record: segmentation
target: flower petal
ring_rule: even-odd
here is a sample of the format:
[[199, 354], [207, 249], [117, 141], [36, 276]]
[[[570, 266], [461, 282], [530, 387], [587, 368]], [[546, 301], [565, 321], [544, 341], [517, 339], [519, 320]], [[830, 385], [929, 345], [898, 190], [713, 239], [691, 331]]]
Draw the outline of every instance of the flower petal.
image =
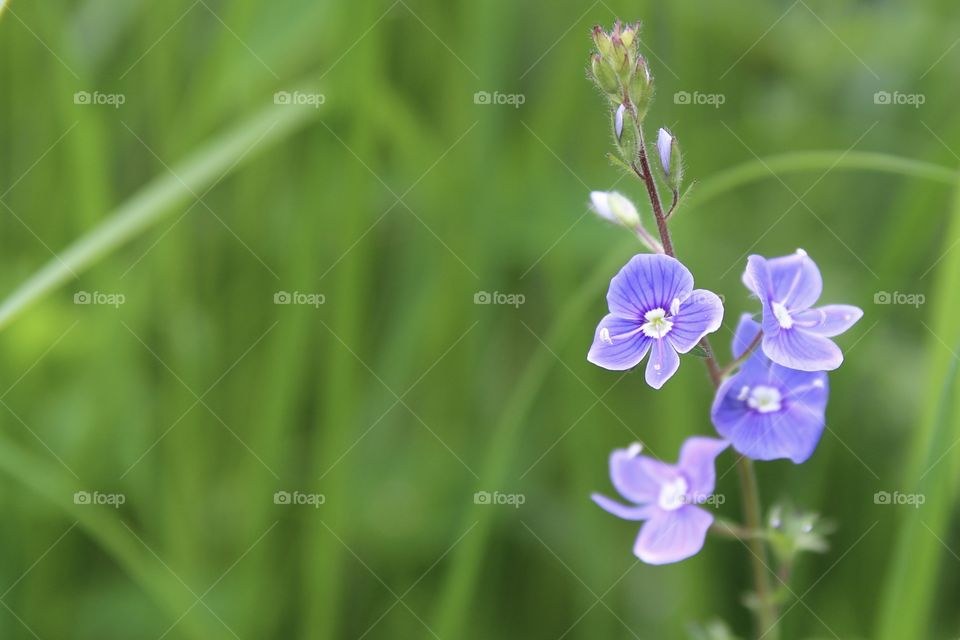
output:
[[611, 281], [607, 297], [610, 312], [626, 318], [642, 319], [645, 313], [656, 308], [668, 310], [674, 298], [684, 299], [693, 290], [693, 278], [689, 271], [676, 259], [662, 254], [640, 254], [633, 257]]
[[807, 309], [818, 300], [822, 292], [822, 279], [818, 267], [804, 251], [799, 250], [794, 254], [767, 260], [767, 266], [770, 276], [772, 300], [785, 305], [790, 311]]
[[822, 279], [818, 268], [805, 252], [798, 250], [795, 254], [769, 259], [756, 255], [749, 256], [747, 268], [742, 278], [745, 285], [763, 302], [778, 302], [792, 312], [807, 309], [815, 303], [822, 293]]
[[647, 519], [652, 511], [652, 507], [648, 505], [624, 505], [603, 495], [594, 493], [590, 497], [596, 504], [609, 513], [625, 520], [637, 521]]
[[752, 412], [745, 412], [741, 420], [734, 425], [728, 436], [737, 451], [752, 459], [766, 461], [787, 458], [797, 464], [804, 462], [812, 455], [822, 435], [825, 426], [823, 410], [804, 403], [795, 403], [782, 412], [764, 414]]
[[707, 498], [712, 494], [715, 486], [715, 458], [730, 445], [727, 441], [708, 437], [691, 437], [684, 442], [681, 449], [678, 466], [688, 482], [688, 494], [700, 500]]
[[657, 510], [642, 527], [634, 547], [634, 553], [643, 562], [656, 565], [672, 563], [691, 557], [702, 549], [707, 532], [714, 519], [713, 515], [698, 507], [687, 505], [673, 511]]
[[678, 368], [680, 359], [674, 347], [665, 338], [650, 341], [652, 346], [651, 354], [646, 367], [645, 378], [647, 383], [654, 389], [660, 389], [667, 380], [674, 375]]
[[863, 312], [860, 308], [850, 305], [827, 305], [821, 307], [800, 312], [793, 315], [794, 325], [810, 333], [825, 337], [831, 337], [841, 334], [851, 327], [863, 316]]
[[827, 371], [837, 369], [843, 361], [843, 354], [837, 345], [827, 338], [807, 332], [803, 329], [796, 326], [790, 329], [782, 329], [773, 335], [765, 333], [762, 344], [763, 351], [772, 361], [787, 368], [805, 371]]
[[687, 353], [707, 334], [717, 331], [721, 325], [724, 311], [722, 302], [717, 295], [707, 290], [698, 289], [693, 291], [687, 299], [681, 302], [677, 311], [670, 319], [674, 324], [667, 335], [669, 340], [679, 353]]
[[587, 356], [588, 361], [609, 370], [625, 370], [635, 367], [643, 358], [650, 348], [652, 340], [643, 334], [637, 321], [629, 320], [613, 314], [608, 314], [599, 323], [595, 333], [595, 338]]
[[610, 457], [609, 465], [612, 484], [622, 496], [631, 502], [638, 503], [644, 503], [654, 501], [660, 493], [660, 481], [651, 473], [646, 465], [646, 461], [652, 460], [645, 456], [640, 456], [635, 448], [615, 449]]
[[[813, 452], [824, 430], [824, 414], [828, 396], [827, 377], [825, 373], [797, 371], [773, 364], [757, 375], [758, 369], [745, 370], [724, 382], [718, 390], [711, 411], [711, 419], [718, 433], [729, 441], [738, 452], [755, 460], [768, 460], [788, 458], [797, 463], [805, 461]], [[751, 388], [757, 385], [773, 386], [781, 391], [783, 410], [763, 413], [752, 410], [740, 392], [744, 387]]]
[[756, 338], [757, 334], [761, 332], [761, 327], [748, 312], [741, 315], [741, 316], [735, 332], [732, 344], [732, 354], [735, 359], [740, 358], [753, 342]]

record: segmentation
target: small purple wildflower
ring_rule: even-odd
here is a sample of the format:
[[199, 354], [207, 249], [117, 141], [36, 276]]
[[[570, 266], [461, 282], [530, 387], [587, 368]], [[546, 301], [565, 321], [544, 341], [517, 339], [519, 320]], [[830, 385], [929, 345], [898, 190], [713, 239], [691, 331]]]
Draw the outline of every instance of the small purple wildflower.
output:
[[[828, 396], [827, 374], [823, 372], [809, 372], [790, 369], [774, 363], [762, 351], [757, 350], [748, 357], [736, 374], [725, 381], [718, 390], [711, 411], [711, 417], [718, 434], [729, 441], [739, 453], [756, 460], [769, 460], [787, 458], [798, 464], [807, 460], [816, 448], [825, 427], [824, 414]], [[741, 357], [761, 330], [760, 325], [751, 318], [749, 314], [743, 314], [734, 337], [732, 349], [735, 358]]]
[[673, 465], [640, 455], [641, 445], [637, 443], [626, 449], [616, 449], [610, 456], [610, 472], [612, 483], [621, 496], [633, 504], [625, 505], [599, 494], [593, 494], [592, 498], [601, 508], [622, 519], [634, 521], [646, 520], [636, 540], [633, 551], [641, 561], [651, 564], [668, 564], [688, 558], [699, 552], [703, 546], [706, 534], [714, 519], [713, 515], [698, 505], [706, 503], [714, 491], [715, 481], [714, 459], [729, 445], [726, 441], [705, 437], [690, 437], [682, 446], [678, 463]]
[[673, 257], [660, 254], [641, 254], [633, 257], [611, 281], [607, 295], [609, 313], [599, 323], [592, 346], [587, 357], [590, 362], [610, 370], [627, 370], [639, 364], [649, 351], [651, 355], [646, 368], [646, 383], [658, 390], [679, 369], [679, 353], [688, 353], [707, 334], [715, 331], [722, 325], [723, 307], [720, 298], [710, 291], [693, 289], [693, 278], [688, 269]]
[[827, 371], [837, 369], [843, 361], [842, 352], [830, 338], [843, 333], [863, 316], [862, 310], [852, 305], [833, 305], [811, 308], [822, 292], [822, 278], [817, 266], [801, 248], [793, 255], [769, 259], [751, 254], [743, 279], [744, 284], [760, 299], [762, 306], [763, 351], [773, 361], [782, 366], [803, 371]]

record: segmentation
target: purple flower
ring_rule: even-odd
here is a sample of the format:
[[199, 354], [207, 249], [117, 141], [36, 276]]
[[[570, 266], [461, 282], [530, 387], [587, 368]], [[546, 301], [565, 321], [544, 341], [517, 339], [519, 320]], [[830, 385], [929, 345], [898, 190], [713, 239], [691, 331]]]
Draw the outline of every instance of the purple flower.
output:
[[742, 281], [762, 302], [763, 351], [774, 362], [785, 367], [805, 371], [828, 371], [838, 368], [843, 360], [842, 352], [829, 338], [839, 335], [848, 329], [862, 317], [863, 313], [858, 307], [847, 305], [829, 305], [811, 309], [822, 293], [822, 281], [819, 269], [803, 250], [798, 249], [796, 254], [770, 259], [751, 254]]
[[610, 457], [610, 472], [613, 485], [624, 498], [634, 504], [627, 506], [596, 493], [591, 497], [601, 508], [623, 519], [635, 521], [646, 520], [634, 544], [634, 554], [648, 564], [665, 564], [679, 561], [695, 555], [703, 546], [706, 534], [714, 519], [713, 515], [698, 505], [706, 503], [713, 492], [715, 484], [714, 459], [729, 445], [725, 441], [704, 437], [693, 437], [686, 440], [682, 447], [678, 464], [673, 465], [640, 455], [641, 445], [635, 444], [629, 448], [615, 450]]
[[[735, 375], [724, 381], [718, 390], [711, 411], [711, 417], [718, 434], [729, 441], [739, 453], [757, 460], [769, 460], [787, 458], [798, 464], [808, 459], [816, 448], [825, 427], [824, 414], [828, 396], [827, 373], [800, 371], [787, 368], [773, 362], [761, 351], [757, 350], [750, 355]], [[742, 356], [761, 330], [760, 325], [751, 318], [749, 314], [743, 314], [733, 340], [733, 354], [736, 359]]]
[[588, 361], [610, 370], [626, 370], [636, 366], [651, 351], [645, 376], [650, 387], [659, 389], [679, 368], [679, 353], [687, 353], [707, 334], [715, 331], [721, 326], [723, 311], [722, 301], [713, 292], [693, 289], [693, 276], [677, 259], [661, 254], [641, 254], [633, 257], [611, 281], [607, 296], [609, 314], [602, 319], [596, 330], [593, 344], [588, 354]]

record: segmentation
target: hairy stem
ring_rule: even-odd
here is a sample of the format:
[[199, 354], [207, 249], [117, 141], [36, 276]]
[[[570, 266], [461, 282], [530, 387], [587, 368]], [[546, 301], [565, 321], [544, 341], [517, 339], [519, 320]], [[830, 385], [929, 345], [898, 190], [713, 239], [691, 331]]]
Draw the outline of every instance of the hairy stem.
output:
[[[755, 587], [758, 599], [756, 615], [760, 633], [771, 640], [778, 639], [776, 605], [772, 597], [771, 584], [769, 579], [767, 550], [762, 538], [754, 536], [749, 539]], [[649, 165], [642, 127], [632, 105], [628, 105], [636, 127], [638, 143], [637, 158], [632, 167], [645, 186], [658, 227], [665, 254], [676, 257], [657, 187]], [[747, 530], [758, 531], [761, 526], [761, 503], [752, 461], [740, 455], [737, 462], [744, 505], [745, 526]], [[704, 337], [700, 343], [706, 354], [705, 361], [711, 381], [715, 389], [719, 387], [726, 369], [720, 369], [708, 339]], [[675, 192], [671, 212], [675, 206], [677, 197]]]
[[675, 256], [664, 212], [656, 184], [651, 171], [647, 155], [645, 139], [639, 121], [634, 117], [636, 125], [638, 144], [637, 160], [631, 166], [644, 183], [653, 211], [665, 253], [670, 256]]

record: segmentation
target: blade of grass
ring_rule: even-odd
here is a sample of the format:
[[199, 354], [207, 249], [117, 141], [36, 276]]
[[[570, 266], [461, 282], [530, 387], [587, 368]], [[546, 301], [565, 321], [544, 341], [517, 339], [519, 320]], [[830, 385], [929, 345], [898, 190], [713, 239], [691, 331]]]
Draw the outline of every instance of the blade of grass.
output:
[[288, 105], [271, 105], [205, 145], [192, 155], [145, 186], [119, 207], [101, 224], [66, 248], [9, 295], [0, 306], [0, 330], [35, 302], [94, 263], [114, 249], [135, 237], [188, 201], [261, 152], [287, 137], [307, 123], [319, 111], [308, 106]]
[[187, 631], [190, 637], [201, 639], [226, 637], [227, 633], [211, 616], [182, 615], [193, 607], [195, 598], [162, 563], [156, 560], [119, 518], [99, 508], [74, 504], [71, 498], [77, 487], [60, 472], [4, 436], [0, 436], [0, 471], [35, 493], [48, 500], [72, 519], [95, 540], [170, 617], [170, 621], [179, 620], [177, 626]]
[[951, 185], [955, 183], [956, 176], [953, 170], [939, 165], [888, 154], [865, 152], [825, 150], [782, 154], [747, 162], [716, 174], [693, 188], [685, 206], [698, 205], [746, 184], [778, 175], [820, 170], [873, 171], [925, 179]]
[[949, 230], [944, 240], [945, 257], [938, 269], [936, 292], [931, 298], [936, 306], [929, 331], [927, 395], [922, 399], [922, 425], [914, 437], [912, 459], [908, 473], [902, 481], [904, 492], [923, 494], [926, 498], [922, 508], [903, 510], [903, 518], [890, 561], [881, 605], [878, 609], [876, 637], [882, 640], [929, 637], [929, 619], [935, 599], [940, 560], [950, 552], [940, 541], [947, 537], [946, 532], [957, 496], [957, 475], [959, 450], [954, 446], [960, 437], [958, 361], [957, 353], [960, 348], [960, 326], [956, 321], [960, 308], [960, 251], [951, 250], [960, 237], [960, 188], [957, 189]]

